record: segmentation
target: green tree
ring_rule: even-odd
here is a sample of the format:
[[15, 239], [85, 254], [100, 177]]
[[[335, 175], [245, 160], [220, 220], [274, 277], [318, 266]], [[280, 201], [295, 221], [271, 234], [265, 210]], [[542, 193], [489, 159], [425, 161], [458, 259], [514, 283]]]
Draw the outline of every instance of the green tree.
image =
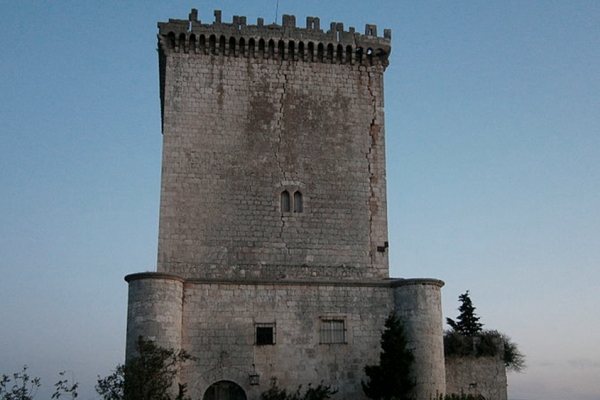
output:
[[113, 373], [107, 377], [97, 379], [96, 392], [101, 395], [104, 400], [183, 400], [185, 396], [185, 384], [179, 384], [178, 394], [174, 395], [172, 391], [177, 375], [184, 363], [192, 359], [191, 355], [184, 350], [167, 349], [157, 346], [154, 342], [145, 340], [140, 336], [136, 343], [137, 356], [128, 361], [125, 365], [119, 365]]
[[55, 390], [51, 398], [54, 399], [58, 399], [63, 396], [68, 396], [73, 400], [77, 398], [78, 394], [77, 390], [80, 385], [72, 380], [70, 381], [66, 377], [65, 379], [66, 371], [58, 373], [62, 378], [54, 384]]
[[368, 379], [367, 383], [363, 380], [362, 385], [365, 395], [371, 399], [378, 400], [407, 400], [412, 399], [411, 394], [415, 384], [411, 374], [414, 358], [412, 351], [407, 346], [407, 340], [402, 322], [393, 314], [390, 315], [385, 322], [385, 328], [381, 338], [381, 349], [379, 365], [369, 365], [365, 367], [365, 373]]
[[27, 366], [24, 366], [22, 371], [14, 373], [11, 376], [3, 374], [0, 383], [0, 399], [5, 400], [32, 400], [40, 386], [40, 377], [30, 377], [27, 371]]
[[496, 343], [500, 342], [502, 345], [502, 353], [501, 355], [504, 362], [505, 366], [508, 371], [520, 372], [524, 370], [526, 366], [525, 359], [525, 355], [520, 350], [515, 342], [507, 335], [496, 330], [487, 330], [482, 333], [482, 343], [493, 341]]
[[331, 398], [331, 396], [338, 392], [336, 390], [332, 390], [330, 386], [321, 384], [313, 388], [310, 383], [304, 395], [300, 395], [301, 387], [300, 385], [295, 392], [289, 392], [285, 389], [278, 388], [276, 384], [273, 384], [270, 389], [260, 394], [260, 400], [326, 400]]
[[[24, 366], [20, 372], [14, 373], [11, 376], [3, 374], [0, 380], [0, 400], [32, 400], [36, 394], [41, 385], [41, 379], [38, 377], [31, 377], [27, 371], [27, 366]], [[73, 399], [78, 397], [77, 391], [79, 384], [67, 379], [62, 379], [67, 372], [62, 372], [58, 374], [62, 377], [54, 386], [55, 390], [51, 397], [53, 399], [58, 399], [62, 396], [67, 395]]]
[[475, 309], [469, 296], [469, 291], [459, 296], [461, 304], [459, 308], [460, 314], [457, 319], [457, 322], [447, 317], [447, 323], [453, 329], [444, 333], [444, 351], [446, 356], [453, 357], [465, 357], [469, 356], [484, 357], [490, 357], [501, 356], [508, 371], [521, 372], [525, 367], [525, 356], [520, 350], [510, 337], [496, 330], [483, 330], [483, 325], [479, 322], [479, 318], [475, 313]]
[[454, 393], [452, 394], [439, 394], [436, 396], [430, 399], [431, 400], [485, 400], [485, 398], [480, 394], [476, 395], [463, 393], [459, 394]]
[[469, 337], [473, 337], [482, 332], [483, 326], [479, 321], [480, 318], [475, 314], [475, 309], [469, 295], [468, 289], [465, 293], [459, 296], [459, 301], [462, 303], [458, 309], [460, 313], [456, 321], [450, 318], [446, 319], [448, 325], [456, 332]]

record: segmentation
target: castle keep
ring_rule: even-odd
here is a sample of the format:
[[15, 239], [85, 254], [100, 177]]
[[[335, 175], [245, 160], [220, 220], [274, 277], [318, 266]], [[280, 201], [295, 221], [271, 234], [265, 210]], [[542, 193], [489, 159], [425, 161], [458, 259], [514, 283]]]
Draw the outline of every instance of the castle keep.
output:
[[383, 78], [391, 48], [391, 32], [386, 29], [380, 37], [375, 25], [367, 25], [363, 34], [336, 22], [323, 29], [318, 18], [308, 17], [305, 27], [298, 27], [294, 16], [284, 15], [282, 25], [248, 24], [245, 17], [234, 16], [232, 23], [222, 21], [218, 10], [212, 23], [202, 23], [194, 9], [187, 20], [172, 20], [158, 25], [163, 152], [157, 273], [128, 274], [129, 291], [127, 345], [129, 356], [139, 335], [170, 348], [184, 348], [197, 358], [186, 366], [179, 379], [187, 384], [191, 399], [255, 399], [273, 384], [286, 389], [322, 383], [338, 389], [337, 399], [363, 399], [364, 365], [378, 363], [381, 334], [386, 317], [393, 311], [404, 321], [416, 359], [414, 370], [418, 400], [426, 400], [445, 389], [440, 288], [444, 283], [433, 279], [389, 278], [386, 189]]

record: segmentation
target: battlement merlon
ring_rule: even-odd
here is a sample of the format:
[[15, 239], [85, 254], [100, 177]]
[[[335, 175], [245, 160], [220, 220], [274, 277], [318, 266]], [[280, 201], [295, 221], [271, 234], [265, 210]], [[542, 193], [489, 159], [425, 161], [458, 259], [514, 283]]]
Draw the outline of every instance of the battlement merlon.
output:
[[[334, 53], [339, 53], [342, 48], [345, 53], [360, 53], [366, 57], [373, 55], [386, 66], [391, 50], [391, 30], [385, 28], [383, 37], [377, 37], [377, 25], [366, 24], [364, 34], [357, 33], [352, 26], [346, 32], [343, 23], [332, 22], [327, 32], [321, 29], [319, 17], [306, 17], [306, 28], [300, 28], [296, 26], [296, 17], [292, 15], [282, 15], [282, 25], [272, 24], [264, 25], [264, 18], [258, 18], [256, 25], [248, 25], [246, 16], [233, 16], [231, 23], [222, 22], [220, 9], [214, 11], [214, 23], [202, 23], [198, 18], [198, 9], [192, 9], [188, 20], [171, 19], [167, 22], [159, 22], [159, 46], [168, 53], [170, 49], [176, 52], [201, 52], [219, 54], [219, 45], [227, 47], [227, 52], [222, 47], [220, 54], [229, 55], [229, 44], [234, 43], [248, 45], [255, 42], [257, 46], [259, 41], [266, 43], [273, 41], [276, 47], [281, 46], [280, 42], [295, 42], [295, 53], [301, 48], [314, 48], [315, 54], [320, 46], [323, 50], [325, 62], [328, 50], [332, 48]], [[209, 49], [209, 43], [211, 36], [216, 49]], [[198, 48], [200, 44], [207, 47], [204, 51]], [[233, 54], [238, 55], [234, 50]]]

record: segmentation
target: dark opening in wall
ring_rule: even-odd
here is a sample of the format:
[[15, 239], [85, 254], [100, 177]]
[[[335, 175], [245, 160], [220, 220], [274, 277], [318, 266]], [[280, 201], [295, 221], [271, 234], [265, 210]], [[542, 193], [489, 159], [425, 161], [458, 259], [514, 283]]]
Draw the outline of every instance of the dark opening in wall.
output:
[[275, 57], [275, 44], [273, 40], [271, 38], [268, 43], [268, 53], [267, 58], [272, 59], [276, 58]]
[[217, 54], [216, 51], [216, 39], [215, 35], [211, 35], [209, 38], [209, 53], [215, 55], [213, 54]]
[[281, 211], [284, 212], [290, 212], [291, 210], [290, 193], [286, 190], [281, 193]]
[[299, 213], [303, 212], [303, 201], [301, 192], [297, 191], [294, 194], [294, 212]]
[[256, 326], [255, 339], [256, 345], [275, 345], [275, 328], [273, 324], [257, 324]]
[[222, 55], [226, 55], [225, 51], [226, 45], [226, 40], [225, 36], [221, 36], [219, 40], [219, 50], [218, 54]]
[[234, 37], [231, 37], [229, 41], [229, 55], [231, 55], [235, 57], [238, 55], [236, 49], [236, 41]]
[[205, 35], [201, 35], [199, 39], [199, 52], [202, 54], [207, 54], [206, 43], [206, 39]]
[[285, 58], [285, 42], [282, 40], [281, 39], [278, 43], [278, 57], [281, 61], [282, 60]]
[[247, 53], [246, 42], [244, 38], [240, 38], [239, 43], [239, 52], [238, 50], [239, 55], [243, 57], [247, 55]]
[[189, 52], [192, 53], [196, 53], [197, 46], [197, 42], [196, 35], [192, 34], [190, 35], [189, 44]]

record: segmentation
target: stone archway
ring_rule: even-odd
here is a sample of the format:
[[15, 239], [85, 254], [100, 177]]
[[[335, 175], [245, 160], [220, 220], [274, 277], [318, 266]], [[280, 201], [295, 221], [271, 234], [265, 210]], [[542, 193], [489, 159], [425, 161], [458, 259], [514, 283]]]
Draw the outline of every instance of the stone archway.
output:
[[231, 381], [224, 380], [213, 383], [208, 389], [204, 392], [203, 400], [247, 400], [247, 396], [243, 389], [239, 385]]

